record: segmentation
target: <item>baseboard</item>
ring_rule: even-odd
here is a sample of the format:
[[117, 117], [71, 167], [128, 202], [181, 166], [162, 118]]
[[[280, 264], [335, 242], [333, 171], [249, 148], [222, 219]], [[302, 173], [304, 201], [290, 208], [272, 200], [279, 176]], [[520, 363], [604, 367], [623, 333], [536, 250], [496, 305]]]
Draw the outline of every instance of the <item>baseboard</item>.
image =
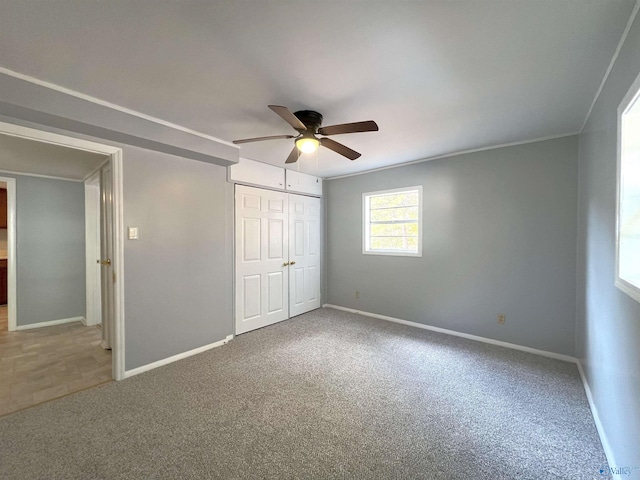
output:
[[409, 321], [396, 318], [339, 306], [330, 304], [325, 304], [322, 306], [370, 317], [414, 327], [454, 336], [460, 337], [490, 344], [535, 354], [572, 363], [577, 363], [577, 359], [571, 356], [520, 345], [465, 333], [456, 331]]
[[69, 323], [78, 322], [86, 323], [85, 317], [72, 317], [68, 318], [55, 320], [24, 325], [18, 325], [16, 328], [17, 331], [39, 328], [47, 327]]
[[590, 387], [583, 369], [581, 362], [578, 359], [576, 362], [578, 369], [585, 391], [592, 415], [607, 461], [609, 466], [614, 467], [619, 465], [615, 461], [612, 448], [609, 443], [597, 410]]
[[126, 370], [124, 373], [124, 378], [128, 378], [174, 362], [206, 351], [226, 344], [234, 338], [233, 335], [229, 335], [223, 340], [216, 342], [185, 352], [130, 370]]

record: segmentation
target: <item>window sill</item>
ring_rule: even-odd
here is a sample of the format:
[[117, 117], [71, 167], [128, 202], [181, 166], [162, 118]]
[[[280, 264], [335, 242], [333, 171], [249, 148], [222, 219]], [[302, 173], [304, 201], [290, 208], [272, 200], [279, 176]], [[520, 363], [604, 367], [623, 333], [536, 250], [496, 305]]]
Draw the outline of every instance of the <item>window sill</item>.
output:
[[422, 253], [421, 252], [417, 253], [405, 252], [394, 252], [374, 251], [362, 251], [363, 255], [393, 256], [416, 257], [422, 257]]

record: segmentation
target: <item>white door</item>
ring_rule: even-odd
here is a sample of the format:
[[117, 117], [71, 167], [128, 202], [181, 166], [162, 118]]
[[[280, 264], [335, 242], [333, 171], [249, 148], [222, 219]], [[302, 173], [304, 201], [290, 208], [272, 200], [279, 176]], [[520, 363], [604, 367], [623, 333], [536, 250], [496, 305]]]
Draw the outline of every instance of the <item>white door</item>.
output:
[[114, 308], [113, 267], [112, 263], [113, 253], [113, 217], [112, 174], [111, 163], [101, 169], [101, 259], [100, 263], [102, 268], [101, 289], [102, 331], [102, 346], [106, 349], [111, 349], [114, 333]]
[[236, 252], [235, 259], [236, 334], [240, 334], [251, 330], [269, 325], [289, 318], [288, 279], [289, 275], [288, 258], [288, 195], [284, 193], [237, 185], [235, 197]]
[[290, 264], [289, 271], [290, 278], [289, 282], [290, 316], [295, 316], [320, 307], [320, 227], [321, 223], [320, 210], [321, 202], [319, 198], [290, 194], [289, 199], [289, 260]]
[[101, 250], [101, 223], [100, 219], [101, 203], [100, 180], [102, 171], [98, 171], [85, 181], [85, 247], [86, 269], [86, 307], [85, 322], [87, 326], [102, 324], [101, 303], [101, 284], [102, 268], [100, 264]]

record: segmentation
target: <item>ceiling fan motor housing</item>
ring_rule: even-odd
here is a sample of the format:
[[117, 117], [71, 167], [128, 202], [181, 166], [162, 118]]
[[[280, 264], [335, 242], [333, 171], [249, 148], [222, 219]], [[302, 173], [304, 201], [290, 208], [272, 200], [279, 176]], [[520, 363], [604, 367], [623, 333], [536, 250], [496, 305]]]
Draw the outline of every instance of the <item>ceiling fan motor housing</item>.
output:
[[307, 110], [302, 110], [294, 113], [294, 114], [307, 128], [315, 134], [322, 124], [323, 116], [319, 113], [315, 111]]

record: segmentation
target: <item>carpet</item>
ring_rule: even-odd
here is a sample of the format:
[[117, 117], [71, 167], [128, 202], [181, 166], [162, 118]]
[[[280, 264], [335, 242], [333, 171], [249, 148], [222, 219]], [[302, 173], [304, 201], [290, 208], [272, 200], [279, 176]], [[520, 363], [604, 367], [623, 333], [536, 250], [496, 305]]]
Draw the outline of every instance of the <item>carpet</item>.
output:
[[597, 479], [600, 466], [607, 464], [575, 364], [330, 309], [321, 309], [235, 338], [229, 344], [131, 378], [65, 397], [0, 419], [0, 477], [4, 479], [331, 479]]

